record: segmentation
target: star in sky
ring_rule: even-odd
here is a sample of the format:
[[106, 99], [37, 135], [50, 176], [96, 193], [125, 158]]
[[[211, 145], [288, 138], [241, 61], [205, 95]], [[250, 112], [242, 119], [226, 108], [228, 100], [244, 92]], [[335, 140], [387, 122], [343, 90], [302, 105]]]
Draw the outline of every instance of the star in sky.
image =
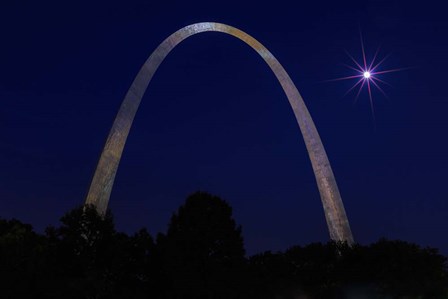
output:
[[380, 60], [377, 58], [381, 47], [378, 47], [373, 57], [370, 61], [366, 58], [366, 54], [362, 34], [360, 33], [362, 56], [362, 61], [357, 61], [348, 51], [344, 51], [352, 61], [352, 65], [345, 64], [343, 65], [355, 72], [354, 75], [328, 80], [326, 81], [356, 80], [352, 87], [343, 95], [345, 96], [353, 91], [357, 90], [355, 98], [355, 103], [363, 89], [366, 89], [368, 94], [373, 119], [375, 119], [372, 91], [373, 87], [379, 90], [386, 98], [387, 96], [381, 86], [382, 84], [387, 85], [391, 85], [380, 78], [382, 74], [400, 71], [408, 68], [386, 69], [382, 69], [381, 66], [390, 56], [390, 54], [385, 56]]

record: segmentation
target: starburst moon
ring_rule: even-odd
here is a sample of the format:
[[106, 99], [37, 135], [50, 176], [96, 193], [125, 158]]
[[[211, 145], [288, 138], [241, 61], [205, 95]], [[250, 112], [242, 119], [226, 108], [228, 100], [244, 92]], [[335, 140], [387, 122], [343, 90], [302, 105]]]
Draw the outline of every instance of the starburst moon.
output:
[[344, 95], [345, 96], [354, 91], [356, 91], [355, 102], [357, 101], [363, 89], [366, 89], [369, 99], [373, 119], [375, 119], [374, 106], [373, 102], [372, 89], [375, 88], [379, 91], [386, 97], [388, 97], [380, 85], [391, 85], [380, 78], [382, 74], [400, 71], [408, 68], [384, 69], [380, 68], [390, 55], [386, 55], [380, 60], [377, 58], [381, 47], [378, 47], [370, 62], [366, 57], [366, 54], [362, 34], [360, 34], [361, 46], [362, 61], [356, 60], [348, 51], [344, 51], [350, 59], [352, 63], [351, 65], [345, 64], [343, 65], [356, 73], [350, 76], [340, 77], [335, 79], [327, 80], [327, 81], [356, 80], [353, 85]]

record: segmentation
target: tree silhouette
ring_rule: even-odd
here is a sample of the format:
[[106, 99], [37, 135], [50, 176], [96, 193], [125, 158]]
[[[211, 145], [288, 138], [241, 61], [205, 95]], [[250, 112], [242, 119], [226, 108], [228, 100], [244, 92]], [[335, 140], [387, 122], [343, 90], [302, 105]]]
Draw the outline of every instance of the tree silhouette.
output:
[[63, 293], [65, 298], [139, 298], [146, 292], [149, 279], [148, 268], [148, 260], [154, 246], [152, 239], [145, 229], [130, 237], [125, 234], [116, 232], [112, 216], [109, 211], [105, 216], [99, 215], [94, 206], [83, 206], [70, 211], [61, 218], [62, 225], [58, 228], [51, 227], [47, 229], [47, 236], [50, 246], [50, 252], [48, 264], [53, 274], [51, 281], [55, 285], [49, 289], [48, 297], [60, 298]]
[[382, 239], [366, 248], [367, 263], [365, 269], [369, 276], [381, 290], [384, 293], [390, 294], [397, 298], [447, 298], [448, 294], [448, 280], [446, 264], [447, 259], [443, 256], [438, 254], [437, 250], [429, 248], [422, 248], [418, 245], [402, 241], [391, 241]]
[[166, 234], [159, 234], [156, 244], [145, 228], [130, 236], [116, 231], [112, 215], [99, 216], [94, 206], [84, 206], [71, 210], [62, 217], [60, 227], [48, 227], [45, 235], [34, 232], [32, 226], [16, 220], [0, 220], [0, 298], [69, 298], [101, 298], [212, 299], [229, 299], [244, 298], [277, 299], [311, 298], [318, 299], [371, 298], [387, 298], [402, 299], [406, 298], [443, 299], [448, 298], [448, 280], [447, 259], [432, 248], [424, 248], [412, 243], [382, 239], [368, 246], [357, 244], [350, 246], [344, 243], [330, 242], [326, 244], [315, 243], [304, 246], [294, 246], [283, 252], [272, 253], [268, 251], [246, 259], [241, 231], [232, 216], [232, 208], [222, 199], [203, 192], [198, 192], [191, 195], [172, 217]]
[[263, 253], [252, 256], [249, 260], [249, 268], [250, 270], [249, 275], [250, 283], [249, 287], [252, 289], [253, 298], [267, 299], [274, 298], [289, 298], [288, 296], [290, 292], [294, 292], [297, 288], [298, 284], [294, 276], [294, 265], [288, 260], [284, 254], [280, 252], [276, 253], [272, 253], [271, 250]]
[[353, 298], [369, 296], [368, 298], [423, 298], [427, 299], [448, 298], [448, 274], [446, 262], [446, 258], [438, 253], [436, 249], [426, 248], [421, 248], [417, 245], [401, 241], [391, 241], [383, 239], [368, 246], [356, 244], [350, 247], [344, 243], [330, 242], [326, 244], [316, 243], [303, 247], [295, 246], [282, 253], [274, 253], [267, 252], [250, 258], [251, 278], [258, 282], [258, 289], [257, 298], [296, 298], [303, 293], [312, 298]]
[[241, 227], [236, 225], [235, 221], [232, 217], [232, 208], [222, 199], [203, 192], [197, 192], [188, 197], [184, 205], [173, 215], [166, 235], [158, 235], [158, 246], [163, 258], [163, 271], [167, 280], [168, 296], [180, 296], [184, 298], [230, 298], [240, 291], [242, 286], [242, 272], [245, 264], [243, 240], [241, 234]]
[[39, 293], [41, 289], [41, 284], [44, 279], [45, 266], [44, 253], [46, 249], [46, 241], [44, 237], [39, 235], [34, 232], [32, 226], [13, 219], [8, 221], [0, 219], [0, 298], [29, 298], [31, 293]]

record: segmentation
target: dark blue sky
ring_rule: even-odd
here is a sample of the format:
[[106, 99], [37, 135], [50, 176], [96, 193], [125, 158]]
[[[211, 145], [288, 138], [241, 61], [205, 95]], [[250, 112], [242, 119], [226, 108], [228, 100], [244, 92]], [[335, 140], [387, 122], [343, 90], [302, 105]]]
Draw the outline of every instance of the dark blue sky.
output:
[[[82, 204], [104, 142], [122, 99], [141, 65], [160, 42], [175, 30], [192, 23], [204, 21], [222, 22], [242, 29], [262, 42], [281, 62], [301, 92], [318, 129], [333, 167], [355, 238], [359, 242], [368, 243], [383, 237], [401, 239], [439, 248], [448, 255], [448, 140], [448, 100], [446, 89], [448, 62], [448, 22], [443, 5], [424, 3], [415, 6], [407, 1], [331, 1], [310, 4], [296, 2], [249, 3], [170, 1], [72, 1], [18, 1], [0, 3], [0, 218], [16, 218], [32, 224], [40, 232], [49, 224], [57, 224], [59, 217], [70, 208]], [[304, 143], [287, 100], [273, 74], [256, 53], [239, 40], [220, 33], [205, 33], [186, 40], [170, 54], [155, 75], [134, 122], [117, 176], [110, 204], [119, 230], [132, 232], [145, 225], [152, 234], [165, 230], [171, 214], [190, 193], [201, 189], [220, 196], [233, 205], [235, 218], [242, 226], [248, 252], [284, 249], [291, 245], [328, 240], [328, 234], [318, 192]], [[382, 76], [392, 87], [383, 85], [388, 98], [374, 90], [375, 130], [366, 91], [362, 92], [355, 105], [354, 94], [342, 97], [353, 81], [321, 82], [336, 77], [353, 75], [342, 63], [351, 63], [344, 50], [361, 59], [359, 31], [362, 27], [368, 58], [381, 45], [380, 57], [391, 54], [383, 68], [414, 67], [409, 70]]]

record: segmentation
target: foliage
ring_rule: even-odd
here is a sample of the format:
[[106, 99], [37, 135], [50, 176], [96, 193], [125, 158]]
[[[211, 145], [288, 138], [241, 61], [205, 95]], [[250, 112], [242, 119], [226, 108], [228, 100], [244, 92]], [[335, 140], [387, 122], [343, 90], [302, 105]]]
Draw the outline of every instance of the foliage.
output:
[[245, 253], [241, 231], [241, 227], [236, 225], [235, 221], [232, 217], [232, 208], [224, 201], [219, 198], [203, 192], [198, 192], [188, 197], [184, 205], [172, 216], [166, 236], [161, 234], [158, 238], [158, 244], [163, 262], [163, 272], [166, 276], [170, 296], [200, 296], [216, 298], [229, 298], [234, 296], [234, 292], [239, 290], [243, 277], [241, 275], [245, 265]]
[[9, 221], [0, 219], [0, 282], [1, 298], [27, 298], [30, 290], [37, 292], [41, 279], [40, 274], [45, 267], [44, 254], [45, 256], [46, 241], [44, 237], [39, 235], [34, 232], [31, 225], [25, 224], [15, 219]]
[[448, 280], [447, 259], [432, 248], [424, 248], [412, 243], [382, 239], [368, 246], [330, 242], [326, 244], [315, 243], [304, 246], [294, 246], [283, 252], [273, 253], [269, 251], [246, 258], [241, 229], [233, 219], [231, 206], [222, 199], [203, 192], [198, 192], [191, 195], [172, 217], [166, 234], [159, 234], [155, 243], [145, 228], [132, 235], [117, 232], [110, 212], [103, 216], [97, 214], [96, 209], [92, 206], [79, 207], [70, 211], [63, 216], [59, 227], [48, 227], [44, 235], [34, 232], [31, 226], [14, 219], [10, 220], [0, 219], [0, 298], [155, 298], [166, 299], [199, 298], [221, 299], [230, 298], [284, 299], [303, 298], [422, 298], [429, 299], [448, 298]]

